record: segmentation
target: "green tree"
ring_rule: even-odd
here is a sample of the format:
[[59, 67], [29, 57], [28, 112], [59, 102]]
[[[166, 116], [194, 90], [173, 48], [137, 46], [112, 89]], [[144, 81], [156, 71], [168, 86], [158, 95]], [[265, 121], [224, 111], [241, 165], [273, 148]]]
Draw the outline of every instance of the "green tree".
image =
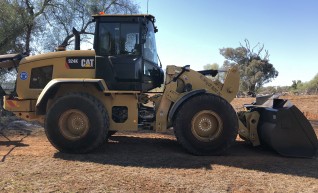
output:
[[258, 44], [251, 48], [249, 41], [245, 38], [245, 45], [240, 44], [240, 47], [234, 48], [224, 48], [220, 49], [220, 54], [224, 56], [226, 60], [224, 62], [224, 67], [228, 67], [238, 65], [239, 67], [241, 79], [240, 84], [240, 90], [249, 92], [249, 93], [253, 94], [266, 83], [270, 82], [270, 81], [278, 76], [278, 71], [274, 68], [273, 64], [269, 63], [269, 55], [268, 50], [264, 50], [264, 45]]
[[312, 94], [318, 94], [318, 72], [314, 77], [314, 78], [307, 82], [302, 82], [299, 80], [294, 80], [292, 81], [292, 85], [290, 87], [290, 91], [294, 92], [295, 93]]
[[49, 25], [49, 29], [45, 35], [45, 40], [46, 44], [43, 49], [48, 48], [52, 49], [58, 45], [61, 45], [65, 47], [73, 43], [73, 36], [74, 36], [72, 31], [73, 27], [78, 30], [81, 35], [81, 42], [90, 42], [86, 40], [93, 39], [90, 36], [94, 34], [94, 26], [92, 25], [93, 21], [91, 16], [100, 12], [104, 12], [107, 14], [134, 14], [139, 12], [139, 6], [131, 0], [76, 0], [76, 2], [73, 0], [55, 0], [55, 6], [49, 8], [49, 15], [45, 13], [46, 17], [51, 19], [48, 20]]
[[25, 26], [24, 22], [23, 13], [24, 11], [20, 8], [16, 2], [14, 3], [10, 3], [6, 0], [2, 0], [0, 3], [1, 10], [0, 15], [0, 54], [10, 53], [15, 52], [19, 52], [23, 49], [22, 48], [21, 44], [18, 44], [19, 39], [23, 33], [24, 28]]
[[296, 80], [298, 81], [294, 80], [293, 79], [291, 87], [293, 90], [297, 90], [297, 89], [302, 82], [300, 81], [302, 80]]
[[308, 93], [311, 94], [318, 94], [318, 72], [313, 79], [309, 81], [308, 86]]
[[84, 41], [86, 37], [85, 34], [93, 34], [93, 26], [89, 26], [92, 22], [91, 14], [92, 15], [104, 10], [108, 14], [126, 14], [137, 13], [139, 9], [139, 6], [131, 0], [2, 0], [0, 3], [1, 10], [0, 15], [0, 48], [1, 54], [12, 52], [18, 52], [35, 53], [53, 51], [59, 44], [68, 45], [73, 41], [72, 27], [74, 27], [82, 34], [84, 34], [83, 39]]
[[210, 69], [217, 70], [219, 69], [219, 65], [216, 63], [212, 63], [214, 64], [207, 64], [203, 66], [203, 69], [208, 70], [212, 70]]
[[[24, 52], [29, 53], [34, 50], [32, 48], [32, 44], [38, 35], [45, 31], [46, 23], [43, 19], [43, 14], [49, 6], [53, 6], [52, 2], [55, 0], [6, 0], [1, 2], [1, 9], [5, 8], [5, 11], [0, 13], [0, 23], [4, 23], [8, 24], [4, 28], [0, 27], [7, 32], [3, 34], [2, 40], [10, 40], [3, 43], [7, 46], [1, 46], [0, 44], [1, 53], [16, 52]], [[11, 29], [10, 32], [6, 30]], [[36, 48], [35, 44], [33, 48]]]
[[269, 95], [267, 94], [272, 94], [277, 92], [277, 88], [273, 86], [266, 86], [268, 87], [263, 87], [258, 90], [258, 93], [260, 94]]
[[[0, 15], [0, 54], [15, 53], [39, 53], [53, 51], [58, 45], [62, 45], [66, 46], [71, 44], [74, 38], [73, 37], [72, 28], [74, 27], [79, 30], [83, 41], [88, 40], [86, 35], [93, 34], [94, 26], [89, 24], [93, 23], [91, 15], [103, 11], [109, 14], [127, 14], [138, 13], [139, 6], [131, 0], [1, 0], [0, 3], [1, 10]], [[6, 69], [0, 69], [0, 78], [7, 74]]]
[[[224, 82], [225, 74], [224, 72], [220, 72], [214, 77], [210, 76], [212, 75], [207, 75], [207, 77], [214, 81], [215, 80], [217, 80], [223, 83]], [[215, 63], [211, 63], [213, 64], [207, 64], [203, 66], [203, 69], [206, 70], [218, 70], [220, 69], [219, 64]]]

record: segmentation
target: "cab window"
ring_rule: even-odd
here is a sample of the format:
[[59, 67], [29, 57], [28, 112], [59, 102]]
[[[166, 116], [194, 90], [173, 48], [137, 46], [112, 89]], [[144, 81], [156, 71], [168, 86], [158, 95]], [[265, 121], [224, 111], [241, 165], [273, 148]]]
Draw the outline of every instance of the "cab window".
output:
[[155, 64], [158, 64], [157, 53], [155, 37], [154, 27], [152, 23], [150, 21], [147, 25], [147, 34], [145, 43], [143, 45], [144, 55], [144, 59], [149, 60], [147, 61], [151, 62]]
[[99, 29], [99, 51], [101, 55], [140, 55], [140, 46], [139, 25], [126, 23], [101, 23]]

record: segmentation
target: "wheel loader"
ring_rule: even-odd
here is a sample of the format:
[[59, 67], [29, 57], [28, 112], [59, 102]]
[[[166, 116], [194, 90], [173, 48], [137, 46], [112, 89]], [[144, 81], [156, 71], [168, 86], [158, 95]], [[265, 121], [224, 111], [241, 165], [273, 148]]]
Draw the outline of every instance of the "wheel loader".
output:
[[[188, 66], [179, 67], [171, 65], [167, 66], [164, 72], [158, 60], [155, 38], [155, 34], [158, 30], [155, 24], [155, 17], [151, 15], [107, 15], [102, 13], [94, 16], [95, 28], [93, 50], [80, 50], [80, 40], [79, 33], [74, 28], [75, 44], [75, 50], [61, 51], [26, 57], [20, 54], [0, 55], [0, 68], [17, 68], [16, 90], [10, 94], [4, 96], [3, 103], [4, 108], [25, 120], [42, 122], [48, 139], [57, 150], [70, 153], [86, 153], [92, 151], [107, 141], [107, 137], [118, 131], [135, 131], [147, 129], [151, 129], [157, 132], [166, 132], [168, 128], [173, 128], [177, 141], [190, 153], [197, 155], [220, 155], [225, 151], [235, 142], [237, 135], [254, 146], [264, 145], [285, 156], [298, 157], [315, 157], [317, 149], [317, 138], [310, 123], [298, 109], [288, 101], [280, 99], [271, 99], [265, 102], [258, 98], [255, 104], [245, 105], [244, 110], [236, 112], [230, 103], [235, 98], [239, 88], [240, 75], [238, 67], [233, 67], [224, 71], [218, 70], [212, 70], [194, 71]], [[163, 86], [163, 92], [155, 92], [154, 89]], [[224, 73], [224, 80], [216, 77], [220, 73]]]

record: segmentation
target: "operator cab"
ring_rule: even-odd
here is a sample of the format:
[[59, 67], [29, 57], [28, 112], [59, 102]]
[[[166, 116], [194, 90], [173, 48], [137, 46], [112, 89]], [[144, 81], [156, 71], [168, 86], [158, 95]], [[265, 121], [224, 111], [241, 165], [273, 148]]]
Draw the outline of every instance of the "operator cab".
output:
[[161, 68], [158, 64], [157, 49], [156, 50], [155, 33], [158, 31], [154, 24], [155, 20], [154, 16], [150, 15], [107, 15], [102, 14], [93, 16], [96, 23], [94, 44], [94, 48], [96, 53], [96, 78], [104, 79], [107, 85], [110, 90], [119, 90], [140, 91], [144, 92], [160, 86], [163, 82], [163, 72]]

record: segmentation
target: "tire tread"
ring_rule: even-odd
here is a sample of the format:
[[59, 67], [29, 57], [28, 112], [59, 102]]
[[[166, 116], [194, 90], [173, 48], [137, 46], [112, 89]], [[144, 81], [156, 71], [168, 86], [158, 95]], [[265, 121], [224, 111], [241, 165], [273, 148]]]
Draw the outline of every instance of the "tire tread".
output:
[[[217, 95], [211, 94], [202, 94], [190, 98], [177, 110], [175, 118], [173, 122], [174, 126], [174, 131], [177, 141], [189, 152], [195, 155], [219, 155], [221, 154], [231, 146], [235, 141], [237, 134], [238, 125], [236, 113], [232, 106], [226, 100], [221, 97]], [[230, 128], [228, 129], [232, 129], [228, 137], [227, 136], [228, 140], [226, 140], [224, 145], [223, 145], [217, 150], [211, 151], [207, 151], [204, 149], [196, 148], [185, 136], [184, 132], [184, 128], [181, 128], [177, 125], [185, 121], [187, 121], [183, 119], [188, 115], [186, 115], [193, 103], [197, 103], [197, 101], [203, 101], [208, 99], [213, 100], [214, 100], [216, 104], [221, 104], [221, 106], [225, 109], [225, 113], [232, 119], [236, 118], [236, 123], [235, 120], [230, 120], [235, 122], [234, 125], [235, 128]], [[227, 129], [229, 128], [224, 128]]]
[[[54, 143], [54, 141], [50, 135], [47, 128], [47, 124], [45, 120], [45, 132], [50, 143], [57, 149], [62, 152], [71, 153], [76, 153], [78, 154], [83, 153], [87, 153], [92, 151], [103, 144], [107, 139], [107, 135], [109, 127], [109, 119], [108, 114], [102, 103], [95, 97], [87, 93], [77, 92], [72, 92], [64, 95], [58, 98], [53, 105], [68, 97], [72, 96], [82, 98], [85, 100], [93, 101], [92, 102], [97, 108], [99, 113], [101, 113], [103, 120], [102, 124], [100, 128], [104, 128], [99, 132], [101, 132], [97, 137], [95, 141], [89, 146], [85, 148], [78, 149], [74, 149], [70, 150], [71, 149], [65, 149], [62, 147], [60, 147]], [[52, 108], [50, 108], [47, 113], [47, 115], [50, 115]]]

